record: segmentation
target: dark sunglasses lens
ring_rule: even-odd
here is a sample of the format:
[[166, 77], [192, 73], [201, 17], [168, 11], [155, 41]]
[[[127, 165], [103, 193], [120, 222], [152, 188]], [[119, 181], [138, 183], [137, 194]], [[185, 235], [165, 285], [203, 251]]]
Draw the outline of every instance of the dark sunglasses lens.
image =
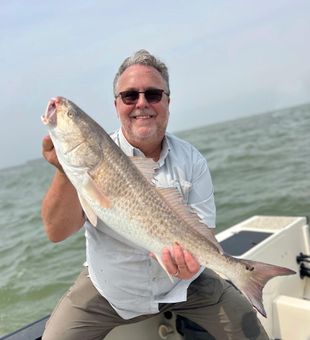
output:
[[150, 103], [158, 103], [160, 100], [161, 102], [163, 90], [151, 89], [145, 91], [145, 96], [146, 100]]
[[136, 102], [139, 97], [139, 92], [137, 91], [125, 91], [121, 93], [121, 97], [124, 103], [127, 104], [132, 104]]
[[136, 103], [139, 97], [140, 93], [144, 93], [145, 97], [146, 100], [150, 103], [156, 103], [160, 102], [162, 98], [162, 94], [164, 91], [160, 89], [149, 89], [144, 92], [140, 92], [135, 90], [125, 91], [120, 93], [123, 102], [128, 105], [131, 105]]

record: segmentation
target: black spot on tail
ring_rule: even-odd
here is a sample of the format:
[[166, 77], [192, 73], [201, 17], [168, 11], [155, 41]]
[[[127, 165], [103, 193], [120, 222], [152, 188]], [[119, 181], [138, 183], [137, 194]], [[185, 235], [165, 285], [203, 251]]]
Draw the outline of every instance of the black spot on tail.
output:
[[254, 266], [252, 266], [248, 264], [246, 264], [245, 268], [247, 269], [245, 270], [252, 271], [254, 270]]

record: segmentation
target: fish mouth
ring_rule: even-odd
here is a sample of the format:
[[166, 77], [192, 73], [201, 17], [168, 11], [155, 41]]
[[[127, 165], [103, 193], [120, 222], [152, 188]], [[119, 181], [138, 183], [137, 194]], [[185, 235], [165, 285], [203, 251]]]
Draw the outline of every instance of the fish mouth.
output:
[[57, 106], [61, 104], [62, 102], [62, 98], [60, 97], [54, 97], [49, 100], [45, 113], [41, 117], [42, 122], [46, 125], [50, 125], [55, 126], [57, 123]]

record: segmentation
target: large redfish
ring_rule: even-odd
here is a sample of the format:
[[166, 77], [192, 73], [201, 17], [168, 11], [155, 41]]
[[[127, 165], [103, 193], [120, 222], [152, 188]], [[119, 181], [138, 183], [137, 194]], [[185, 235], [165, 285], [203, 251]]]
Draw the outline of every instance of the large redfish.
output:
[[73, 103], [65, 98], [57, 97], [49, 101], [46, 112], [42, 118], [43, 123], [47, 125], [59, 160], [66, 174], [76, 189], [82, 206], [86, 215], [93, 226], [97, 225], [98, 218], [122, 236], [153, 253], [162, 266], [161, 255], [162, 249], [177, 243], [194, 255], [200, 264], [225, 275], [237, 287], [246, 295], [253, 305], [262, 315], [266, 316], [262, 301], [262, 290], [268, 280], [276, 276], [294, 274], [295, 272], [286, 268], [248, 260], [240, 260], [223, 253], [222, 249], [214, 239], [209, 228], [200, 221], [197, 215], [182, 203], [181, 197], [177, 190], [158, 188], [151, 181], [157, 164], [146, 158], [128, 158], [104, 130], [92, 119]]

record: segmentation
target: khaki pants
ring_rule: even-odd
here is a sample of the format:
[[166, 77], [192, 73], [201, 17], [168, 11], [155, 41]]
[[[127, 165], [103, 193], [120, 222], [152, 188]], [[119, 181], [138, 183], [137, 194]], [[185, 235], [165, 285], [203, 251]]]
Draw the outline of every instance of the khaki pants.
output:
[[[249, 302], [231, 285], [207, 268], [189, 287], [187, 301], [178, 303], [160, 305], [160, 312], [170, 311], [189, 319], [205, 329], [218, 340], [247, 339], [256, 340], [269, 339]], [[126, 320], [122, 319], [114, 310], [103, 296], [99, 294], [87, 276], [89, 271], [85, 268], [79, 276], [74, 284], [62, 298], [59, 302], [46, 325], [42, 340], [101, 340], [116, 326], [144, 320], [155, 315], [145, 315]]]

